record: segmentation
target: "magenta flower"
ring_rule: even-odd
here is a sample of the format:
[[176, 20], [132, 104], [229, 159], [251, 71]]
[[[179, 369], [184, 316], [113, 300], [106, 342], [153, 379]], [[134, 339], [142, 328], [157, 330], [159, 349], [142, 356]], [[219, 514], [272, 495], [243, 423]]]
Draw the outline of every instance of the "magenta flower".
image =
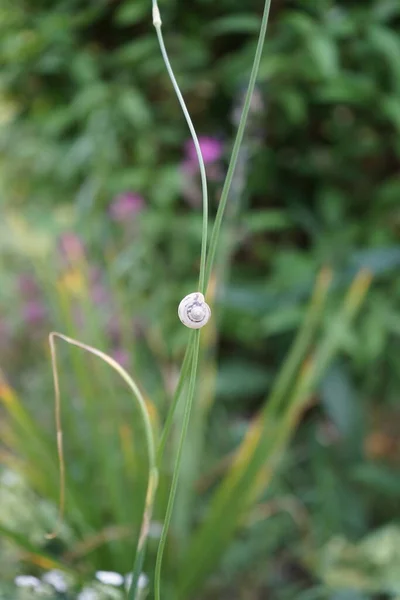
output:
[[89, 274], [90, 291], [90, 295], [93, 302], [97, 305], [105, 305], [110, 304], [111, 300], [111, 296], [110, 292], [104, 282], [101, 270], [96, 267], [91, 267]]
[[144, 199], [140, 195], [130, 192], [125, 192], [115, 197], [111, 203], [109, 209], [110, 215], [113, 220], [117, 222], [122, 222], [130, 219], [133, 217], [143, 209], [145, 205]]
[[[216, 138], [209, 136], [199, 136], [199, 143], [205, 165], [217, 162], [222, 157], [223, 151], [223, 144]], [[186, 141], [185, 150], [186, 159], [183, 164], [188, 163], [197, 164], [198, 160], [194, 143], [192, 139]]]
[[[198, 207], [201, 205], [201, 192], [198, 181], [199, 165], [194, 142], [190, 138], [185, 145], [185, 154], [184, 159], [181, 165], [183, 176], [184, 187], [182, 191], [185, 198], [191, 206]], [[219, 162], [223, 154], [223, 144], [219, 139], [209, 136], [201, 136], [199, 139], [199, 144], [207, 170], [207, 175], [210, 181], [219, 182], [223, 177], [223, 173], [221, 165]]]
[[112, 356], [116, 362], [125, 368], [129, 366], [130, 361], [130, 357], [128, 352], [122, 348], [117, 348], [112, 352]]
[[101, 282], [95, 282], [91, 287], [91, 297], [93, 301], [96, 305], [108, 304], [111, 298], [109, 292], [106, 288]]
[[84, 254], [84, 246], [83, 242], [79, 236], [72, 232], [66, 232], [61, 235], [59, 239], [59, 245], [61, 252], [64, 256], [66, 258], [71, 261], [77, 261], [83, 258]]
[[46, 316], [46, 311], [45, 307], [41, 302], [37, 301], [31, 301], [26, 303], [23, 307], [23, 318], [25, 322], [29, 325], [37, 325], [43, 322]]

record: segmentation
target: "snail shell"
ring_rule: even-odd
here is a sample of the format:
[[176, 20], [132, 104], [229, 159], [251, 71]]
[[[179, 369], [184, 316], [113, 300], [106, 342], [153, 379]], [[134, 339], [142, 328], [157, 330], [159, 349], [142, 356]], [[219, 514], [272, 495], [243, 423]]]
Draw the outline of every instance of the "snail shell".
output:
[[178, 309], [178, 314], [181, 321], [186, 327], [193, 329], [198, 329], [204, 326], [210, 318], [211, 314], [211, 310], [209, 306], [205, 301], [203, 294], [199, 292], [188, 294], [180, 303]]

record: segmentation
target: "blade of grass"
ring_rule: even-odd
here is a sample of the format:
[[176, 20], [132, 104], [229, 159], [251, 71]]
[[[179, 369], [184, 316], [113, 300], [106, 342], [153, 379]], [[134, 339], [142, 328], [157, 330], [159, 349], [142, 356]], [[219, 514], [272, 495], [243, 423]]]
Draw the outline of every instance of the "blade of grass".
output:
[[206, 521], [195, 536], [180, 568], [181, 577], [177, 596], [178, 600], [190, 597], [201, 584], [204, 578], [212, 571], [225, 550], [241, 521], [243, 514], [257, 498], [259, 494], [273, 473], [277, 461], [288, 443], [303, 410], [322, 375], [340, 348], [343, 332], [347, 330], [356, 314], [368, 289], [370, 278], [367, 274], [360, 274], [351, 287], [336, 318], [332, 320], [322, 340], [317, 347], [313, 359], [305, 362], [299, 373], [283, 410], [278, 410], [277, 402], [268, 409], [262, 410], [239, 449], [232, 466], [214, 496]]
[[367, 270], [362, 270], [355, 278], [346, 296], [341, 309], [336, 317], [329, 325], [327, 334], [315, 354], [316, 358], [313, 386], [317, 380], [319, 380], [331, 361], [344, 336], [347, 332], [353, 319], [355, 318], [370, 287], [372, 280], [372, 274]]
[[[124, 420], [116, 387], [112, 378], [112, 370], [103, 367], [100, 361], [93, 361], [91, 368], [94, 376], [90, 377], [91, 392], [87, 395], [94, 409], [93, 422], [96, 445], [107, 493], [103, 496], [110, 514], [110, 521], [122, 525], [132, 520], [140, 520], [140, 513], [134, 515], [129, 500], [129, 494], [126, 493], [127, 483], [123, 476], [121, 456], [119, 451], [118, 424]], [[78, 267], [82, 278], [82, 291], [79, 304], [85, 325], [85, 331], [94, 346], [103, 348], [109, 353], [109, 341], [105, 333], [105, 327], [101, 315], [101, 310], [93, 304], [90, 293], [90, 270], [89, 265], [85, 259], [81, 259]], [[127, 562], [126, 551], [123, 545], [116, 543], [109, 546], [114, 556], [115, 563], [121, 565], [121, 569], [127, 570], [131, 566]], [[137, 502], [139, 512], [141, 502]], [[87, 369], [84, 369], [87, 378]]]
[[153, 508], [158, 482], [158, 471], [156, 467], [150, 469], [148, 486], [142, 523], [132, 574], [132, 581], [128, 593], [128, 600], [135, 600], [137, 596], [139, 579], [142, 572], [144, 560], [146, 552], [147, 541], [150, 524]]
[[[87, 375], [87, 370], [84, 364], [76, 353], [71, 353], [71, 364], [74, 374], [74, 379], [77, 383], [82, 397], [82, 406], [85, 420], [87, 424], [85, 428], [85, 437], [91, 448], [97, 448], [98, 433], [95, 426], [96, 420], [96, 411], [99, 408], [92, 402], [93, 394], [93, 388]], [[74, 313], [74, 302], [67, 290], [65, 285], [61, 279], [58, 283], [57, 288], [55, 313], [56, 317], [56, 324], [60, 320], [71, 338], [76, 338], [79, 334], [79, 330]], [[78, 411], [68, 411], [64, 417], [70, 431], [79, 432], [80, 430], [78, 421], [79, 417]], [[47, 292], [46, 296], [51, 298], [53, 297], [51, 281], [46, 276], [45, 268], [42, 264], [42, 283], [46, 286]], [[101, 516], [97, 507], [92, 507], [93, 515], [91, 522], [98, 528], [102, 517]], [[98, 470], [100, 461], [97, 454], [92, 458], [91, 452], [89, 467]], [[82, 451], [82, 443], [79, 438], [79, 451]], [[74, 441], [76, 445], [76, 438], [81, 436], [76, 433]]]
[[234, 144], [226, 178], [224, 184], [214, 225], [211, 236], [206, 267], [205, 282], [205, 289], [207, 289], [214, 263], [219, 240], [221, 227], [229, 193], [232, 183], [248, 117], [259, 69], [262, 53], [266, 35], [270, 9], [271, 4], [271, 0], [266, 0], [261, 25], [259, 37], [248, 87], [240, 120], [236, 137]]
[[173, 475], [163, 528], [158, 549], [155, 570], [155, 600], [161, 600], [161, 571], [163, 555], [172, 515], [173, 508], [178, 482], [183, 451], [189, 424], [191, 411], [195, 390], [199, 352], [200, 340], [200, 330], [194, 330], [191, 337], [190, 346], [193, 348], [189, 351], [192, 355], [190, 381], [187, 400], [185, 405], [181, 435], [178, 447], [174, 468]]
[[177, 406], [180, 398], [190, 370], [192, 362], [191, 360], [192, 356], [192, 345], [188, 344], [182, 365], [179, 379], [174, 394], [172, 401], [157, 449], [157, 463], [160, 469], [167, 440], [169, 436]]
[[11, 541], [20, 549], [32, 557], [36, 557], [42, 559], [42, 561], [46, 561], [50, 566], [47, 568], [56, 568], [67, 572], [71, 570], [66, 567], [66, 565], [59, 561], [49, 554], [38, 549], [37, 545], [33, 543], [25, 536], [19, 532], [14, 531], [10, 528], [4, 525], [0, 524], [0, 533], [7, 539]]
[[60, 490], [59, 521], [63, 518], [65, 495], [65, 471], [62, 432], [60, 386], [58, 373], [55, 340], [59, 339], [86, 352], [98, 357], [117, 372], [131, 390], [139, 408], [145, 433], [149, 465], [149, 473], [145, 505], [142, 524], [132, 573], [133, 577], [128, 596], [130, 600], [134, 600], [136, 595], [137, 583], [143, 563], [149, 526], [158, 478], [155, 455], [155, 444], [150, 419], [145, 401], [138, 386], [125, 370], [111, 357], [99, 350], [60, 333], [52, 332], [49, 337], [55, 393], [55, 408], [57, 435], [57, 448], [60, 470]]
[[[0, 399], [4, 404], [11, 419], [13, 438], [10, 446], [17, 455], [21, 457], [21, 473], [32, 483], [37, 483], [42, 494], [55, 496], [58, 484], [57, 477], [57, 464], [53, 459], [53, 455], [50, 444], [23, 405], [14, 391], [9, 385], [0, 371]], [[74, 516], [82, 533], [87, 535], [90, 531], [88, 518], [77, 500], [76, 489], [72, 486], [69, 492], [69, 496]]]
[[[63, 417], [64, 428], [68, 435], [70, 457], [73, 462], [79, 458], [80, 472], [80, 482], [85, 481], [87, 486], [101, 486], [106, 489], [106, 493], [97, 494], [98, 501], [94, 503], [79, 483], [69, 480], [68, 494], [75, 483], [76, 499], [86, 516], [87, 524], [91, 526], [92, 534], [102, 528], [105, 511], [112, 522], [126, 523], [130, 519], [138, 524], [141, 516], [141, 502], [135, 503], [137, 514], [128, 505], [126, 490], [121, 488], [125, 481], [118, 468], [113, 467], [118, 456], [118, 467], [121, 463], [119, 449], [113, 442], [113, 432], [117, 430], [118, 404], [114, 395], [115, 386], [111, 384], [112, 372], [96, 359], [89, 364], [73, 351], [61, 370], [70, 373], [70, 367], [74, 370], [71, 379], [71, 391], [78, 402], [71, 410], [68, 405]], [[56, 261], [50, 263], [36, 262], [35, 270], [52, 308], [51, 320], [55, 330], [61, 321], [68, 337], [75, 338], [82, 334], [82, 326], [94, 346], [108, 348], [103, 333], [103, 324], [90, 299], [90, 286], [89, 267], [86, 256], [70, 256], [60, 272], [56, 267]], [[126, 552], [119, 542], [104, 547], [93, 558], [93, 562], [105, 561], [115, 564], [121, 564], [121, 568], [129, 569], [126, 558]], [[104, 474], [101, 483], [96, 476], [100, 471]], [[75, 526], [73, 520], [69, 519], [70, 525]], [[57, 276], [57, 286], [53, 285]], [[86, 536], [88, 532], [81, 532]]]
[[175, 502], [175, 509], [173, 518], [174, 544], [175, 557], [185, 552], [185, 548], [191, 533], [191, 526], [193, 514], [193, 507], [196, 496], [195, 482], [201, 467], [201, 458], [204, 454], [205, 432], [208, 415], [215, 397], [215, 390], [217, 370], [216, 357], [217, 318], [215, 318], [214, 301], [215, 286], [210, 286], [208, 292], [208, 298], [214, 317], [203, 331], [201, 337], [199, 360], [199, 368], [202, 372], [198, 382], [188, 435], [191, 443], [187, 445], [182, 463], [179, 486]]
[[267, 404], [264, 406], [270, 410], [277, 408], [288, 392], [300, 365], [314, 338], [326, 301], [333, 275], [331, 269], [325, 268], [319, 273], [307, 312], [301, 324], [300, 329], [279, 372], [278, 376], [275, 382]]

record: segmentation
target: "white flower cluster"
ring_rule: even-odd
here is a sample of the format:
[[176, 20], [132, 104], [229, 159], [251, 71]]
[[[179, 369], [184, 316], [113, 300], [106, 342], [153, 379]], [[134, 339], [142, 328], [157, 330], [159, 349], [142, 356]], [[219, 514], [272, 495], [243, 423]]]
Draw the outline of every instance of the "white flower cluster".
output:
[[57, 569], [46, 572], [40, 579], [31, 575], [18, 575], [14, 581], [16, 586], [22, 590], [30, 591], [35, 590], [35, 597], [50, 597], [50, 594], [54, 594], [54, 590], [61, 593], [66, 592], [72, 583], [72, 579], [69, 580], [63, 572]]
[[[92, 584], [83, 588], [77, 595], [77, 600], [122, 600], [122, 586], [128, 589], [132, 581], [132, 574], [124, 576], [119, 573], [110, 571], [97, 571], [95, 575], [96, 581]], [[72, 586], [73, 582], [68, 576], [61, 571], [56, 569], [46, 572], [40, 579], [31, 575], [18, 575], [14, 580], [17, 587], [22, 589], [35, 591], [35, 596], [46, 595], [51, 589], [64, 594]], [[138, 589], [144, 592], [148, 585], [148, 577], [143, 573], [139, 576]]]

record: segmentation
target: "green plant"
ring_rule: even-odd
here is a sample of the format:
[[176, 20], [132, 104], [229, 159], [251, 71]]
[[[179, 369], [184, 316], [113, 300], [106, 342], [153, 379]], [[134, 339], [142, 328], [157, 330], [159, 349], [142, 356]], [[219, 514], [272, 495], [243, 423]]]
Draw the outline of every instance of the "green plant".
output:
[[[368, 277], [364, 274], [356, 280], [334, 322], [328, 325], [317, 338], [316, 329], [324, 307], [329, 276], [325, 272], [320, 279], [310, 309], [293, 350], [260, 416], [251, 428], [210, 503], [211, 513], [194, 536], [183, 542], [180, 552], [184, 557], [181, 574], [175, 577], [176, 563], [168, 565], [166, 582], [170, 581], [172, 597], [186, 598], [203, 586], [207, 577], [228, 547], [243, 518], [253, 507], [270, 478], [270, 472], [275, 469], [275, 456], [282, 453], [311, 394], [338, 350], [347, 340], [347, 331], [368, 286]], [[117, 467], [120, 451], [115, 435], [104, 422], [114, 417], [107, 405], [108, 397], [98, 402], [106, 389], [111, 396], [117, 388], [123, 412], [112, 426], [119, 424], [121, 428], [132, 415], [126, 408], [126, 398], [107, 373], [99, 371], [99, 381], [87, 377], [85, 363], [74, 358], [74, 371], [80, 384], [78, 404], [84, 405], [86, 429], [82, 436], [94, 445], [89, 453], [78, 433], [82, 414], [75, 415], [72, 408], [67, 407], [69, 422], [67, 440], [76, 440], [75, 460], [68, 459], [67, 463], [81, 464], [81, 456], [87, 453], [86, 474], [95, 480], [92, 472], [95, 466], [106, 474], [111, 497], [94, 508], [79, 489], [79, 483], [69, 486], [72, 528], [76, 537], [87, 536], [100, 529], [104, 520], [111, 512], [114, 521], [123, 524], [135, 522], [131, 531], [117, 531], [118, 544], [107, 544], [113, 533], [104, 534], [92, 558], [88, 556], [82, 563], [84, 567], [91, 565], [112, 564], [117, 569], [125, 569], [127, 541], [120, 541], [138, 533], [143, 507], [148, 471], [145, 457], [138, 444], [129, 441], [123, 467]], [[51, 457], [50, 445], [43, 444], [41, 431], [29, 420], [29, 416], [15, 399], [7, 404], [17, 430], [9, 434], [10, 446], [16, 437], [21, 454], [36, 463], [36, 467], [25, 474], [40, 492], [53, 498], [57, 496], [57, 469]], [[196, 333], [192, 337], [182, 368], [182, 375], [176, 391], [172, 410], [167, 417], [167, 430], [161, 433], [161, 447], [159, 458], [162, 465], [158, 514], [163, 516], [165, 511], [165, 491], [170, 485], [170, 453], [161, 461], [176, 405], [189, 373], [190, 379], [183, 433], [188, 423], [190, 402], [193, 397], [200, 336]], [[209, 261], [205, 272], [205, 237], [203, 228], [202, 270], [204, 284], [209, 280], [230, 179], [223, 193], [210, 246]], [[88, 325], [88, 337], [105, 350], [108, 342], [102, 336], [101, 315], [91, 314], [90, 300], [83, 293], [81, 299]], [[56, 297], [50, 289], [48, 298], [54, 298], [55, 311], [65, 312], [59, 322], [67, 323], [70, 329], [79, 329], [74, 322], [74, 303], [66, 293]], [[28, 541], [10, 531], [6, 533], [32, 554], [34, 550]], [[161, 336], [150, 329], [147, 341], [157, 351]], [[158, 400], [167, 396], [163, 386], [156, 383], [154, 397]], [[54, 560], [51, 554], [39, 551], [36, 561]], [[136, 497], [140, 500], [132, 516], [129, 497]], [[129, 468], [135, 465], [134, 481], [124, 485], [130, 476]], [[301, 311], [289, 324], [289, 331], [300, 321]], [[205, 372], [215, 369], [211, 360], [202, 366]], [[46, 453], [47, 474], [39, 473]], [[121, 311], [122, 318], [127, 322], [128, 304]], [[163, 401], [155, 402], [161, 415], [164, 411]], [[252, 296], [262, 303], [264, 297], [257, 292]], [[310, 361], [310, 349], [315, 338], [319, 340], [311, 352], [313, 356]], [[138, 356], [146, 344], [142, 344], [133, 352]], [[270, 317], [264, 326], [270, 332], [272, 325]], [[155, 578], [157, 583], [161, 564], [159, 559]], [[248, 218], [248, 227], [256, 227], [255, 222]], [[179, 444], [179, 457], [183, 447], [183, 435]], [[84, 265], [82, 265], [83, 279], [87, 283]], [[173, 485], [174, 490], [178, 471], [176, 467]], [[268, 228], [269, 215], [262, 226]], [[5, 398], [11, 390], [5, 385]], [[105, 425], [106, 436], [99, 435]], [[60, 563], [69, 563], [68, 555]], [[234, 175], [232, 166], [227, 176]], [[26, 435], [26, 440], [19, 438], [19, 434]], [[276, 272], [278, 281], [280, 271], [278, 266]], [[12, 455], [7, 460], [16, 460]]]

